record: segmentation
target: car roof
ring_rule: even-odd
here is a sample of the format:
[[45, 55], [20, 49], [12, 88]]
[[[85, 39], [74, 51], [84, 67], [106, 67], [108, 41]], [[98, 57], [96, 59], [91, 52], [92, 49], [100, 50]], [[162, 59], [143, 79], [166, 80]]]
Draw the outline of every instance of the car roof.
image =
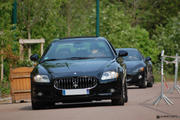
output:
[[118, 48], [115, 50], [120, 50], [131, 51], [131, 50], [134, 51], [139, 51], [135, 48]]
[[103, 37], [99, 37], [91, 36], [86, 36], [84, 37], [74, 37], [60, 38], [54, 39], [53, 42], [65, 41], [64, 40], [66, 41], [67, 40], [74, 40], [72, 41], [77, 40], [107, 40]]

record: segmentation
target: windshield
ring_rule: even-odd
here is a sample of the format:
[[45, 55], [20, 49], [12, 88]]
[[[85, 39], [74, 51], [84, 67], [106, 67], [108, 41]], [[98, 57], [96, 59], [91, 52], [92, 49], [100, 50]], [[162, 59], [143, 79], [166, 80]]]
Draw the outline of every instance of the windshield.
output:
[[48, 50], [46, 51], [41, 60], [42, 61], [46, 60], [65, 59], [71, 59], [78, 58], [82, 59], [98, 58], [112, 58], [113, 56], [112, 52], [110, 48], [106, 42], [101, 40], [97, 41], [98, 40], [68, 40], [66, 41], [59, 41], [52, 43]]
[[130, 51], [126, 51], [128, 52], [128, 56], [123, 57], [124, 60], [127, 61], [141, 61], [143, 58], [139, 52], [138, 51], [128, 50]]

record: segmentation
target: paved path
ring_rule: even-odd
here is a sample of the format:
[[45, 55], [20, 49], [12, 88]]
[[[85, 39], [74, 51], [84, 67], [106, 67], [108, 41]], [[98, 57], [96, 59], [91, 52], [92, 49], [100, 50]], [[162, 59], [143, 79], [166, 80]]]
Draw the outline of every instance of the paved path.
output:
[[[160, 84], [155, 84], [153, 88], [141, 89], [135, 87], [131, 87], [128, 89], [129, 99], [128, 103], [123, 106], [112, 106], [110, 102], [111, 101], [105, 101], [89, 103], [77, 104], [59, 104], [55, 106], [55, 107], [51, 109], [37, 110], [31, 110], [31, 104], [29, 103], [6, 104], [0, 104], [0, 120], [154, 120], [158, 119], [162, 120], [180, 120], [180, 95], [176, 91], [172, 94], [167, 94], [167, 95], [174, 103], [174, 105], [170, 106], [169, 106], [164, 102], [162, 100], [158, 106], [153, 106], [152, 103], [159, 95], [160, 91]], [[168, 85], [171, 87], [172, 83]], [[157, 118], [157, 116], [160, 116], [160, 118]], [[172, 117], [167, 117], [167, 115]], [[165, 90], [167, 91], [166, 87]], [[175, 115], [177, 116], [172, 116]]]

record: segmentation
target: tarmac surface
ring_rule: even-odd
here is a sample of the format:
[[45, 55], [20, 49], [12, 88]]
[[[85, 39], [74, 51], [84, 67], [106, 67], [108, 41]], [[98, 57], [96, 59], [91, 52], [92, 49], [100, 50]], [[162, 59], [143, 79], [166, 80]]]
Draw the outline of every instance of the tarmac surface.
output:
[[[156, 106], [152, 105], [152, 104], [157, 98], [160, 94], [160, 83], [156, 83], [152, 88], [140, 89], [137, 87], [131, 86], [133, 87], [129, 87], [128, 91], [129, 101], [123, 106], [112, 106], [110, 100], [104, 101], [93, 102], [85, 103], [65, 104], [61, 104], [61, 103], [56, 105], [52, 108], [48, 109], [34, 110], [31, 109], [31, 103], [18, 103], [14, 104], [8, 103], [1, 103], [0, 106], [0, 120], [180, 120], [180, 93], [179, 95], [177, 91], [175, 91], [171, 94], [166, 93], [168, 89], [165, 86], [165, 95], [175, 104], [170, 106], [165, 103], [162, 99], [159, 104]], [[173, 83], [168, 83], [168, 87], [172, 87]]]

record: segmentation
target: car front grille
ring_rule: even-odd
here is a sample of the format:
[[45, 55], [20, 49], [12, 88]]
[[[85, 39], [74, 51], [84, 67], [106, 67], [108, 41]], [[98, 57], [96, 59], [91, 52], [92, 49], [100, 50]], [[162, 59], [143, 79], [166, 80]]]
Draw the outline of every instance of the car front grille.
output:
[[54, 82], [54, 87], [57, 89], [77, 89], [88, 88], [92, 88], [96, 86], [98, 81], [96, 77], [88, 77], [84, 76], [86, 77], [70, 77], [55, 79]]

